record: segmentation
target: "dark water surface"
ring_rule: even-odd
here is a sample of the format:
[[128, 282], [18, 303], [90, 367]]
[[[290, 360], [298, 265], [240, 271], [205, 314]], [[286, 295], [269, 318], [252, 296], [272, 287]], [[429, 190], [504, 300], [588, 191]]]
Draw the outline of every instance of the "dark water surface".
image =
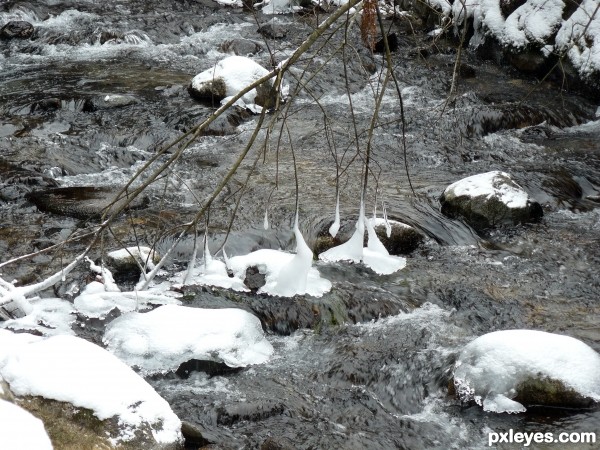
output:
[[[371, 175], [367, 210], [384, 201], [389, 217], [411, 224], [427, 237], [401, 272], [380, 278], [364, 267], [316, 264], [323, 276], [334, 282], [333, 290], [317, 301], [331, 310], [331, 323], [296, 331], [289, 336], [269, 335], [277, 353], [268, 364], [214, 377], [198, 371], [185, 380], [175, 376], [150, 380], [180, 417], [203, 429], [205, 439], [226, 448], [258, 448], [267, 440], [298, 449], [487, 448], [488, 431], [564, 432], [600, 430], [600, 412], [538, 410], [518, 415], [491, 415], [476, 407], [463, 407], [446, 393], [453, 363], [462, 346], [481, 334], [498, 329], [529, 328], [571, 335], [600, 350], [600, 121], [595, 120], [597, 106], [574, 94], [560, 93], [554, 85], [538, 85], [505, 69], [466, 58], [476, 77], [460, 80], [458, 96], [446, 104], [456, 52], [448, 42], [432, 43], [425, 34], [402, 34], [407, 25], [400, 21], [391, 24], [400, 34], [400, 48], [393, 56], [405, 113], [407, 158], [413, 194], [405, 171], [399, 101], [392, 84], [385, 94], [372, 141]], [[206, 2], [105, 1], [3, 2], [0, 6], [0, 26], [11, 20], [27, 20], [36, 27], [32, 39], [0, 41], [0, 248], [1, 261], [57, 243], [87, 223], [80, 218], [41, 212], [25, 197], [30, 191], [65, 186], [115, 187], [123, 184], [160, 148], [209, 115], [214, 108], [193, 101], [186, 90], [191, 77], [226, 56], [221, 45], [234, 39], [248, 39], [263, 49], [252, 58], [268, 67], [286, 58], [318, 22], [314, 16], [265, 16]], [[269, 141], [261, 131], [258, 144], [211, 210], [209, 227], [215, 250], [222, 241], [241, 188], [249, 178], [227, 246], [230, 255], [264, 247], [294, 249], [291, 229], [296, 201], [293, 149], [298, 175], [301, 227], [309, 244], [333, 221], [338, 173], [342, 218], [353, 221], [358, 212], [362, 161], [380, 78], [364, 68], [381, 69], [381, 56], [372, 56], [360, 46], [356, 28], [350, 28], [347, 45], [342, 47], [343, 29], [318, 42], [322, 48], [314, 58], [304, 58], [286, 81], [296, 93], [298, 78], [309, 81], [285, 107], [288, 119], [275, 121]], [[127, 244], [136, 238], [165, 250], [182, 224], [217, 184], [248, 141], [257, 119], [251, 115], [227, 136], [201, 136], [164, 177], [147, 189], [147, 206], [115, 224], [115, 234]], [[545, 216], [541, 223], [478, 234], [461, 221], [448, 219], [439, 212], [438, 197], [447, 185], [462, 177], [490, 170], [506, 170], [542, 204]], [[86, 244], [82, 241], [54, 253], [2, 269], [3, 277], [28, 282], [57, 267]], [[256, 29], [269, 21], [284, 26], [286, 39], [265, 41]], [[231, 301], [224, 293], [200, 292], [196, 305], [229, 306]], [[192, 244], [190, 238], [179, 247], [173, 263], [184, 262]], [[265, 141], [269, 149], [253, 169], [254, 159]], [[429, 58], [418, 57], [414, 46], [431, 48]], [[267, 208], [271, 229], [262, 229]], [[352, 315], [344, 308], [351, 302], [358, 305]]]

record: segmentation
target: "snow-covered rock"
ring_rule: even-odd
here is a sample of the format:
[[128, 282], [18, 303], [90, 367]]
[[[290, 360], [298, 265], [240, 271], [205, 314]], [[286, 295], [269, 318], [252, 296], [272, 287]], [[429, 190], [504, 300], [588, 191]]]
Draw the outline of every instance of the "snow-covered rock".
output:
[[[473, 34], [469, 43], [471, 48], [481, 50], [481, 54], [487, 57], [504, 58], [520, 70], [544, 74], [561, 59], [561, 73], [584, 83], [600, 97], [600, 12], [597, 0], [582, 0], [574, 2], [569, 0], [470, 0], [463, 1], [441, 0], [426, 0], [429, 5], [444, 16], [453, 20], [456, 34], [460, 34], [465, 20], [472, 24]], [[420, 2], [404, 2], [403, 6], [426, 20], [432, 15], [431, 8], [424, 8]]]
[[[243, 89], [269, 73], [269, 71], [251, 59], [243, 56], [230, 56], [220, 61], [213, 67], [198, 74], [192, 79], [189, 90], [191, 96], [202, 101], [220, 101], [237, 94]], [[268, 81], [262, 85], [264, 89], [253, 89], [242, 96], [241, 100], [247, 105], [256, 104], [262, 106], [267, 106], [271, 99], [265, 93], [271, 91], [272, 82]]]
[[455, 365], [454, 372], [454, 384], [457, 395], [463, 402], [473, 401], [482, 406], [485, 411], [517, 413], [527, 410], [523, 404], [532, 404], [569, 407], [583, 407], [600, 401], [600, 355], [584, 343], [571, 337], [538, 331], [526, 330], [508, 330], [493, 332], [482, 336], [469, 343], [462, 351]]
[[39, 396], [91, 410], [96, 417], [101, 420], [117, 418], [118, 424], [117, 434], [110, 437], [115, 442], [125, 442], [138, 439], [137, 432], [146, 433], [153, 444], [168, 445], [181, 443], [181, 423], [168, 404], [151, 386], [123, 362], [99, 346], [73, 336], [56, 336], [44, 338], [26, 334], [16, 334], [0, 329], [0, 375], [9, 385], [12, 392], [18, 396]]
[[513, 180], [509, 174], [497, 170], [471, 176], [458, 181], [448, 186], [443, 193], [440, 199], [443, 213], [450, 217], [461, 217], [474, 228], [479, 230], [502, 225], [512, 225], [539, 220], [543, 215], [543, 211], [540, 205], [530, 197], [526, 191]]
[[71, 324], [75, 321], [75, 310], [72, 303], [58, 298], [35, 298], [30, 301], [32, 309], [30, 313], [23, 317], [0, 322], [0, 327], [15, 330], [21, 330], [39, 333], [48, 336], [60, 334], [74, 334], [71, 328]]
[[0, 399], [0, 443], [3, 450], [22, 450], [26, 449], [45, 450], [52, 450], [53, 446], [41, 420], [19, 406], [4, 400]]
[[151, 270], [157, 262], [158, 263], [160, 259], [158, 253], [148, 247], [142, 246], [130, 247], [112, 251], [106, 254], [105, 263], [110, 266], [118, 272], [140, 272], [140, 268], [146, 267]]
[[103, 340], [110, 351], [131, 366], [137, 367], [145, 374], [164, 373], [177, 370], [182, 363], [192, 360], [198, 360], [222, 362], [231, 367], [243, 367], [253, 364], [261, 364], [268, 360], [274, 349], [266, 339], [259, 320], [251, 314], [241, 309], [204, 309], [170, 305], [165, 305], [147, 313], [130, 313], [117, 318], [107, 326]]

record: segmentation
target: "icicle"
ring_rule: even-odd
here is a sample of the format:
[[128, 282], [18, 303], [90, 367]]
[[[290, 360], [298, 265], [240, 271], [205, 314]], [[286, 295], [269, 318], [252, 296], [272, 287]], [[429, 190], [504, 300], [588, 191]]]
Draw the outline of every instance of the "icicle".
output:
[[268, 210], [268, 208], [266, 208], [265, 211], [263, 225], [264, 229], [267, 230], [269, 229]]
[[301, 295], [306, 294], [308, 274], [312, 266], [313, 253], [304, 240], [299, 228], [298, 212], [297, 211], [293, 230], [296, 241], [296, 253], [292, 260], [285, 265], [278, 274], [274, 292], [278, 295], [286, 296]]
[[329, 229], [329, 232], [332, 237], [336, 237], [340, 227], [340, 222], [339, 201], [339, 192], [336, 198], [335, 219]]
[[364, 225], [365, 221], [364, 206], [362, 199], [361, 200], [359, 218], [356, 225], [356, 230], [350, 239], [345, 243], [327, 250], [319, 255], [319, 259], [330, 262], [342, 261], [345, 260], [357, 263], [362, 260], [364, 235], [365, 229]]
[[227, 270], [231, 271], [231, 267], [229, 259], [224, 247], [223, 245], [222, 250], [223, 257]]
[[192, 282], [194, 267], [195, 269], [195, 263], [197, 256], [197, 231], [195, 231], [194, 240], [194, 246], [192, 254], [190, 259], [188, 263], [188, 267], [186, 273], [184, 277], [183, 284], [186, 285], [190, 284]]
[[208, 237], [206, 233], [205, 232], [204, 241], [204, 260], [203, 258], [205, 272], [206, 272], [208, 271], [208, 267], [212, 261], [212, 256], [211, 256], [208, 244]]
[[386, 230], [386, 235], [389, 239], [391, 237], [391, 233], [392, 229], [391, 225], [388, 220], [387, 211], [387, 209], [382, 200], [383, 218]]

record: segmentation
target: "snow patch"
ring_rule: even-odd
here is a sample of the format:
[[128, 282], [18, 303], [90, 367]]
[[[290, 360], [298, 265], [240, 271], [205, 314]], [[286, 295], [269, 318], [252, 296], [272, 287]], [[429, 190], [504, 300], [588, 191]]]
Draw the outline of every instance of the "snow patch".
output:
[[76, 320], [74, 307], [70, 302], [57, 298], [35, 298], [30, 300], [32, 311], [27, 315], [21, 318], [9, 320], [0, 323], [0, 327], [15, 330], [21, 330], [41, 333], [46, 336], [59, 335], [70, 335], [74, 334], [71, 328], [71, 324]]
[[10, 402], [0, 399], [0, 433], [3, 450], [21, 450], [25, 449], [46, 450], [52, 450], [53, 446], [41, 420], [37, 418], [24, 409]]
[[[460, 180], [448, 186], [444, 192], [444, 196], [453, 195], [457, 197], [466, 196], [473, 198], [481, 196], [485, 196], [488, 199], [496, 197], [509, 208], [522, 208], [526, 207], [529, 200], [528, 194], [517, 184], [513, 181], [508, 173], [497, 171], [490, 172], [474, 175]], [[507, 183], [506, 179], [513, 183]]]
[[259, 319], [242, 309], [204, 309], [170, 305], [165, 305], [147, 313], [129, 313], [114, 320], [107, 326], [103, 339], [109, 350], [128, 364], [139, 368], [144, 375], [174, 371], [183, 363], [195, 359], [222, 362], [231, 367], [245, 367], [252, 364], [266, 363], [274, 349], [265, 337]]

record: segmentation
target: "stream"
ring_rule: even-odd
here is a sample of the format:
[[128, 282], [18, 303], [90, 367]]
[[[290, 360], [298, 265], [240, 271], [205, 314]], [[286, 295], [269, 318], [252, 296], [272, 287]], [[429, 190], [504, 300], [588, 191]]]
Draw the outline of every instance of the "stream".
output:
[[[211, 444], [220, 449], [488, 449], [488, 432], [586, 432], [600, 430], [600, 411], [531, 408], [524, 414], [493, 414], [460, 402], [448, 394], [453, 364], [463, 345], [493, 330], [527, 328], [574, 336], [600, 352], [600, 107], [589, 99], [465, 54], [457, 94], [448, 100], [457, 48], [449, 41], [434, 39], [403, 17], [384, 21], [398, 36], [399, 47], [392, 55], [402, 106], [392, 80], [385, 91], [372, 139], [367, 214], [384, 203], [388, 217], [412, 225], [425, 239], [408, 257], [406, 269], [381, 277], [362, 265], [314, 263], [322, 275], [333, 283], [332, 291], [317, 299], [262, 297], [197, 287], [185, 293], [191, 306], [275, 310], [273, 320], [264, 325], [276, 353], [268, 363], [230, 372], [217, 367], [148, 379], [178, 416], [201, 430], [204, 442], [189, 443], [189, 449]], [[40, 210], [31, 200], [30, 193], [60, 186], [113, 188], [124, 185], [158, 150], [210, 115], [216, 108], [193, 100], [186, 89], [192, 77], [238, 49], [268, 68], [286, 59], [325, 17], [319, 8], [302, 14], [268, 15], [203, 0], [106, 0], [45, 0], [36, 2], [7, 1], [0, 3], [0, 27], [11, 20], [29, 21], [36, 29], [29, 39], [0, 40], [0, 262], [53, 245], [99, 220], [85, 213], [60, 215]], [[214, 254], [225, 241], [229, 256], [264, 248], [295, 250], [292, 225], [298, 196], [300, 227], [311, 248], [333, 221], [338, 186], [343, 226], [350, 227], [358, 215], [364, 150], [382, 79], [382, 55], [369, 53], [362, 45], [356, 24], [328, 32], [285, 78], [292, 97], [286, 101], [270, 135], [261, 130], [256, 145], [209, 212], [208, 241]], [[196, 140], [166, 175], [147, 188], [140, 206], [117, 219], [104, 245], [116, 248], [142, 241], [164, 252], [243, 151], [259, 118], [249, 113], [233, 114]], [[439, 197], [446, 186], [462, 177], [492, 170], [508, 171], [545, 209], [542, 222], [481, 232], [440, 213]], [[86, 239], [2, 268], [2, 277], [27, 284], [55, 271], [86, 247]], [[74, 285], [81, 288], [88, 270], [83, 266], [43, 296], [71, 297]], [[192, 235], [179, 244], [165, 269], [171, 273], [184, 269], [193, 247]], [[82, 336], [98, 342], [104, 323], [92, 325], [80, 317], [73, 329]], [[319, 314], [319, 320], [304, 316], [294, 307], [304, 301]], [[256, 30], [270, 24], [283, 38], [264, 37]], [[532, 444], [529, 448], [550, 449], [558, 445]], [[507, 443], [494, 448], [518, 448]], [[266, 210], [270, 228], [263, 226]]]

